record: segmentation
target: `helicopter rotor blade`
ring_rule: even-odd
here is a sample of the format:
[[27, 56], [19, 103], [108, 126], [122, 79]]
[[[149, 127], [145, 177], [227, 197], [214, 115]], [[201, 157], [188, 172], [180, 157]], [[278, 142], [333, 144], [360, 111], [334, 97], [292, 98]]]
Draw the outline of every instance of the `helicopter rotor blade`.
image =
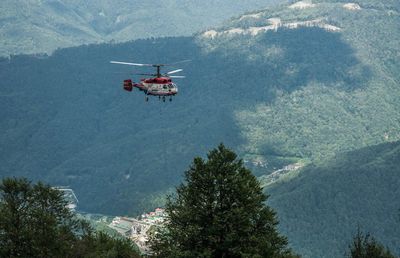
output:
[[169, 76], [167, 77], [174, 78], [187, 78], [184, 76]]
[[178, 69], [176, 70], [170, 71], [166, 73], [167, 75], [177, 73], [183, 71], [183, 69]]
[[190, 62], [193, 60], [188, 59], [187, 60], [183, 60], [168, 64], [166, 65], [174, 65], [182, 63]]
[[114, 61], [110, 61], [110, 63], [115, 64], [131, 65], [132, 66], [152, 66], [151, 64], [147, 64], [133, 63], [126, 62]]

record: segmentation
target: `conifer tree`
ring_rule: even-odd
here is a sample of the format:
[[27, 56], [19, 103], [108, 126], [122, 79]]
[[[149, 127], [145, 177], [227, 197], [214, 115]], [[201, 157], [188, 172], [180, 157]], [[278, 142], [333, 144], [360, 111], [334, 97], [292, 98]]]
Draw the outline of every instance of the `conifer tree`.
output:
[[166, 205], [166, 211], [168, 215], [168, 221], [165, 226], [158, 229], [151, 239], [151, 243], [155, 256], [164, 257], [295, 257], [287, 247], [287, 239], [279, 234], [276, 229], [277, 224], [276, 213], [264, 203], [268, 197], [263, 192], [258, 181], [251, 171], [244, 167], [242, 161], [237, 159], [236, 154], [222, 145], [208, 153], [208, 160], [197, 157], [185, 175], [185, 182], [178, 187], [175, 196], [169, 196]]
[[389, 249], [385, 248], [379, 243], [369, 234], [364, 234], [358, 229], [358, 233], [354, 236], [352, 244], [349, 247], [350, 252], [348, 256], [350, 258], [395, 258], [395, 256], [391, 253]]
[[14, 179], [6, 178], [0, 185], [0, 257], [29, 257], [32, 255], [29, 247], [32, 243], [32, 235], [29, 229], [29, 207], [28, 203], [31, 193], [31, 187], [29, 183], [26, 179]]
[[68, 203], [64, 197], [62, 192], [51, 188], [51, 187], [40, 182], [35, 185], [32, 188], [31, 198], [29, 199], [30, 217], [30, 231], [34, 236], [32, 246], [34, 248], [34, 253], [39, 257], [56, 257], [71, 252], [73, 246], [76, 240], [75, 232], [79, 231], [81, 225], [75, 215], [67, 206]]

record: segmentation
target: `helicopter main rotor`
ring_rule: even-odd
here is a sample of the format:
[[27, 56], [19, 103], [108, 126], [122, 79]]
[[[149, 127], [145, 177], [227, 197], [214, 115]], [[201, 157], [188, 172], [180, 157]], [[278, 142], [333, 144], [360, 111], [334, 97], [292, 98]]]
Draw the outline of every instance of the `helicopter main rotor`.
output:
[[110, 63], [114, 64], [118, 64], [134, 66], [149, 67], [154, 67], [157, 69], [156, 74], [145, 74], [147, 73], [140, 74], [138, 75], [154, 76], [158, 78], [162, 77], [163, 76], [173, 78], [186, 78], [183, 76], [171, 76], [169, 75], [174, 74], [183, 71], [183, 69], [177, 69], [172, 71], [166, 72], [168, 73], [161, 74], [161, 67], [168, 66], [170, 66], [181, 63], [189, 62], [192, 60], [183, 60], [181, 61], [176, 62], [169, 64], [148, 64], [134, 63], [128, 62], [114, 61], [110, 61]]

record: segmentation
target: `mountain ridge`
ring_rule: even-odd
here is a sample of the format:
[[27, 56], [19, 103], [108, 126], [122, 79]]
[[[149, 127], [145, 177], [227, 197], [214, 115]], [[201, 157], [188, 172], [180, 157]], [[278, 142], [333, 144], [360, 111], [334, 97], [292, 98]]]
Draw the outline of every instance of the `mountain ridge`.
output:
[[67, 1], [61, 0], [29, 0], [17, 1], [6, 0], [0, 8], [0, 32], [2, 36], [0, 40], [0, 56], [7, 56], [22, 53], [32, 54], [41, 53], [49, 54], [58, 48], [68, 47], [91, 43], [122, 42], [142, 38], [173, 36], [188, 36], [199, 30], [218, 23], [236, 13], [240, 13], [251, 8], [257, 8], [274, 3], [275, 0], [251, 0], [247, 5], [239, 3], [231, 5], [225, 0], [197, 3], [197, 1], [175, 1], [165, 0], [154, 2], [141, 2], [126, 0], [111, 1], [107, 0], [98, 1], [94, 3], [80, 0]]

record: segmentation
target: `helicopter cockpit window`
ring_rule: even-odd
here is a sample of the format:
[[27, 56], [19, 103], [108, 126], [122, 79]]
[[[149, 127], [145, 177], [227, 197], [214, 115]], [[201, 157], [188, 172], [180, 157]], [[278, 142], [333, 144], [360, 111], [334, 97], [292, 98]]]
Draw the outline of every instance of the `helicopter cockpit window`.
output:
[[163, 85], [163, 89], [167, 89], [167, 85]]
[[172, 89], [170, 88], [173, 88], [173, 86], [174, 85], [170, 84], [169, 83], [168, 88]]

